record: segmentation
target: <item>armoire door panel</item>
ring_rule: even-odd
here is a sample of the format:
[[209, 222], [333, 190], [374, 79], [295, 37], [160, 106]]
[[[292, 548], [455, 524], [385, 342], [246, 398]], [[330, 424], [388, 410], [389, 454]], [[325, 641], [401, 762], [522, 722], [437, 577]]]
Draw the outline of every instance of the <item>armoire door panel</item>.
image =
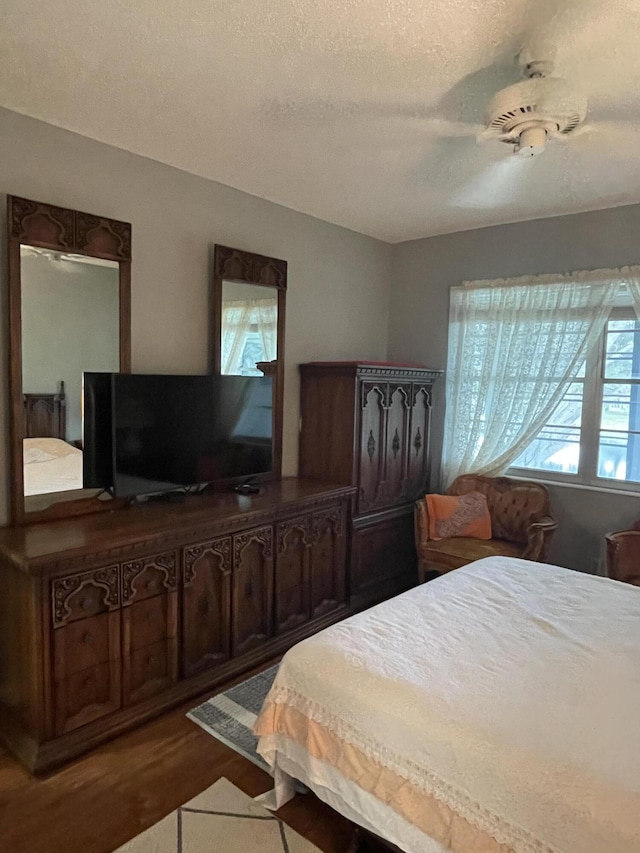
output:
[[384, 476], [385, 448], [386, 404], [387, 385], [383, 383], [373, 383], [363, 382], [361, 388], [359, 463], [359, 485], [358, 502], [359, 512], [365, 512], [375, 508], [379, 500], [380, 484]]
[[407, 383], [389, 383], [386, 430], [385, 453], [383, 480], [380, 487], [378, 504], [389, 506], [403, 502], [407, 473], [407, 446], [409, 435], [411, 395], [411, 385]]
[[310, 552], [312, 541], [312, 519], [310, 515], [279, 522], [276, 529], [277, 535], [277, 544], [275, 566], [275, 633], [282, 633], [308, 620], [310, 616]]
[[230, 637], [232, 544], [231, 537], [227, 536], [219, 539], [185, 548], [183, 554], [182, 643], [182, 669], [185, 677], [219, 665], [230, 657], [231, 649]]
[[232, 644], [232, 655], [237, 656], [261, 644], [273, 634], [272, 617], [273, 585], [273, 527], [265, 526], [233, 535]]
[[411, 402], [409, 438], [407, 446], [407, 471], [406, 500], [414, 500], [423, 496], [429, 487], [429, 447], [431, 404], [431, 398], [430, 387], [414, 383], [411, 390]]

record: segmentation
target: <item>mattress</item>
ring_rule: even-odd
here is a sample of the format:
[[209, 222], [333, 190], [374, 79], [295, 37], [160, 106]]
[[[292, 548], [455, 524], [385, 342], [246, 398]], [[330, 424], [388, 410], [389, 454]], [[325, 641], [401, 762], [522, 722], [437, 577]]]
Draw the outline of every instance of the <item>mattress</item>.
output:
[[260, 752], [274, 770], [278, 804], [291, 795], [290, 777], [298, 778], [341, 811], [411, 853], [507, 853], [634, 853], [640, 844], [640, 588], [556, 567], [511, 558], [491, 557], [455, 571], [331, 627], [297, 645], [286, 654], [256, 725]]

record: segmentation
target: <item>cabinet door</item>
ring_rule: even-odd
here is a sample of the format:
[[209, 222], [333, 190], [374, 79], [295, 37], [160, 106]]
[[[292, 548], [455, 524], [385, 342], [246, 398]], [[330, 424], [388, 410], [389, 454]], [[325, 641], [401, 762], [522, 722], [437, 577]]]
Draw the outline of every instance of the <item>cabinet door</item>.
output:
[[431, 406], [431, 386], [413, 382], [411, 390], [411, 403], [409, 437], [407, 445], [407, 468], [408, 472], [406, 492], [406, 500], [414, 500], [422, 496], [428, 491], [430, 474], [429, 465], [430, 458], [429, 449]]
[[409, 436], [411, 397], [411, 383], [390, 383], [388, 390], [388, 407], [386, 411], [386, 422], [383, 479], [380, 486], [378, 497], [378, 506], [391, 506], [405, 501], [404, 493], [406, 489], [407, 471], [407, 448]]
[[378, 501], [379, 485], [383, 478], [385, 431], [385, 411], [387, 388], [387, 383], [363, 382], [360, 387], [361, 400], [360, 407], [360, 428], [358, 492], [358, 512], [362, 513], [375, 509]]
[[310, 615], [310, 552], [312, 541], [312, 521], [311, 514], [281, 522], [277, 526], [277, 545], [275, 569], [275, 633], [282, 633], [308, 620]]
[[413, 532], [413, 512], [411, 506], [408, 512], [398, 516], [381, 519], [372, 524], [359, 526], [354, 529], [352, 537], [351, 576], [351, 605], [357, 609], [366, 607], [405, 590], [417, 582], [417, 560], [415, 550]]
[[232, 547], [231, 537], [226, 536], [210, 542], [195, 545], [185, 548], [183, 552], [182, 650], [182, 669], [185, 677], [216, 666], [230, 658], [230, 634]]
[[312, 515], [312, 538], [310, 580], [311, 616], [317, 617], [346, 604], [346, 509], [338, 505]]
[[173, 551], [122, 564], [122, 607], [123, 695], [123, 704], [127, 705], [155, 694], [177, 682], [178, 674], [177, 651], [177, 553]]
[[233, 535], [233, 540], [232, 653], [237, 656], [259, 645], [272, 635], [273, 536], [272, 526], [264, 526]]
[[116, 711], [121, 705], [120, 610], [119, 566], [115, 565], [94, 571], [53, 580], [51, 588], [53, 639], [53, 727], [56, 735], [61, 735]]

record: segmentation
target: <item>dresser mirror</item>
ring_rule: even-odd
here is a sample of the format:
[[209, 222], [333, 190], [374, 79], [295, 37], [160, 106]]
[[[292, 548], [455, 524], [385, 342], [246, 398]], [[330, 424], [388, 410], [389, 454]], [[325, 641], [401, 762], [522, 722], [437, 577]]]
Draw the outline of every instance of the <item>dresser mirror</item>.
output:
[[216, 244], [214, 251], [213, 307], [214, 311], [213, 338], [213, 369], [215, 373], [251, 376], [265, 374], [274, 378], [274, 394], [273, 455], [275, 476], [281, 475], [285, 306], [288, 264], [284, 261]]
[[8, 200], [9, 265], [12, 521], [16, 523], [82, 513], [102, 508], [108, 495], [83, 488], [83, 372], [128, 372], [130, 368], [130, 281], [131, 229], [129, 224], [11, 196]]

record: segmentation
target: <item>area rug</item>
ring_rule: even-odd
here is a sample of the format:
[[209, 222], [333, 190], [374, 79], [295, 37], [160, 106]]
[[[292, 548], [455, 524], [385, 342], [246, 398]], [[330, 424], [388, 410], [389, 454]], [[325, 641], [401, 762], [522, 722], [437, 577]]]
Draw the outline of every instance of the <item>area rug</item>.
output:
[[274, 680], [278, 668], [278, 664], [213, 697], [206, 702], [188, 712], [187, 716], [206, 731], [270, 774], [268, 766], [256, 752], [257, 738], [253, 733], [252, 729], [267, 694]]
[[202, 793], [118, 849], [115, 853], [316, 853], [320, 850], [268, 812], [226, 779], [222, 778]]

